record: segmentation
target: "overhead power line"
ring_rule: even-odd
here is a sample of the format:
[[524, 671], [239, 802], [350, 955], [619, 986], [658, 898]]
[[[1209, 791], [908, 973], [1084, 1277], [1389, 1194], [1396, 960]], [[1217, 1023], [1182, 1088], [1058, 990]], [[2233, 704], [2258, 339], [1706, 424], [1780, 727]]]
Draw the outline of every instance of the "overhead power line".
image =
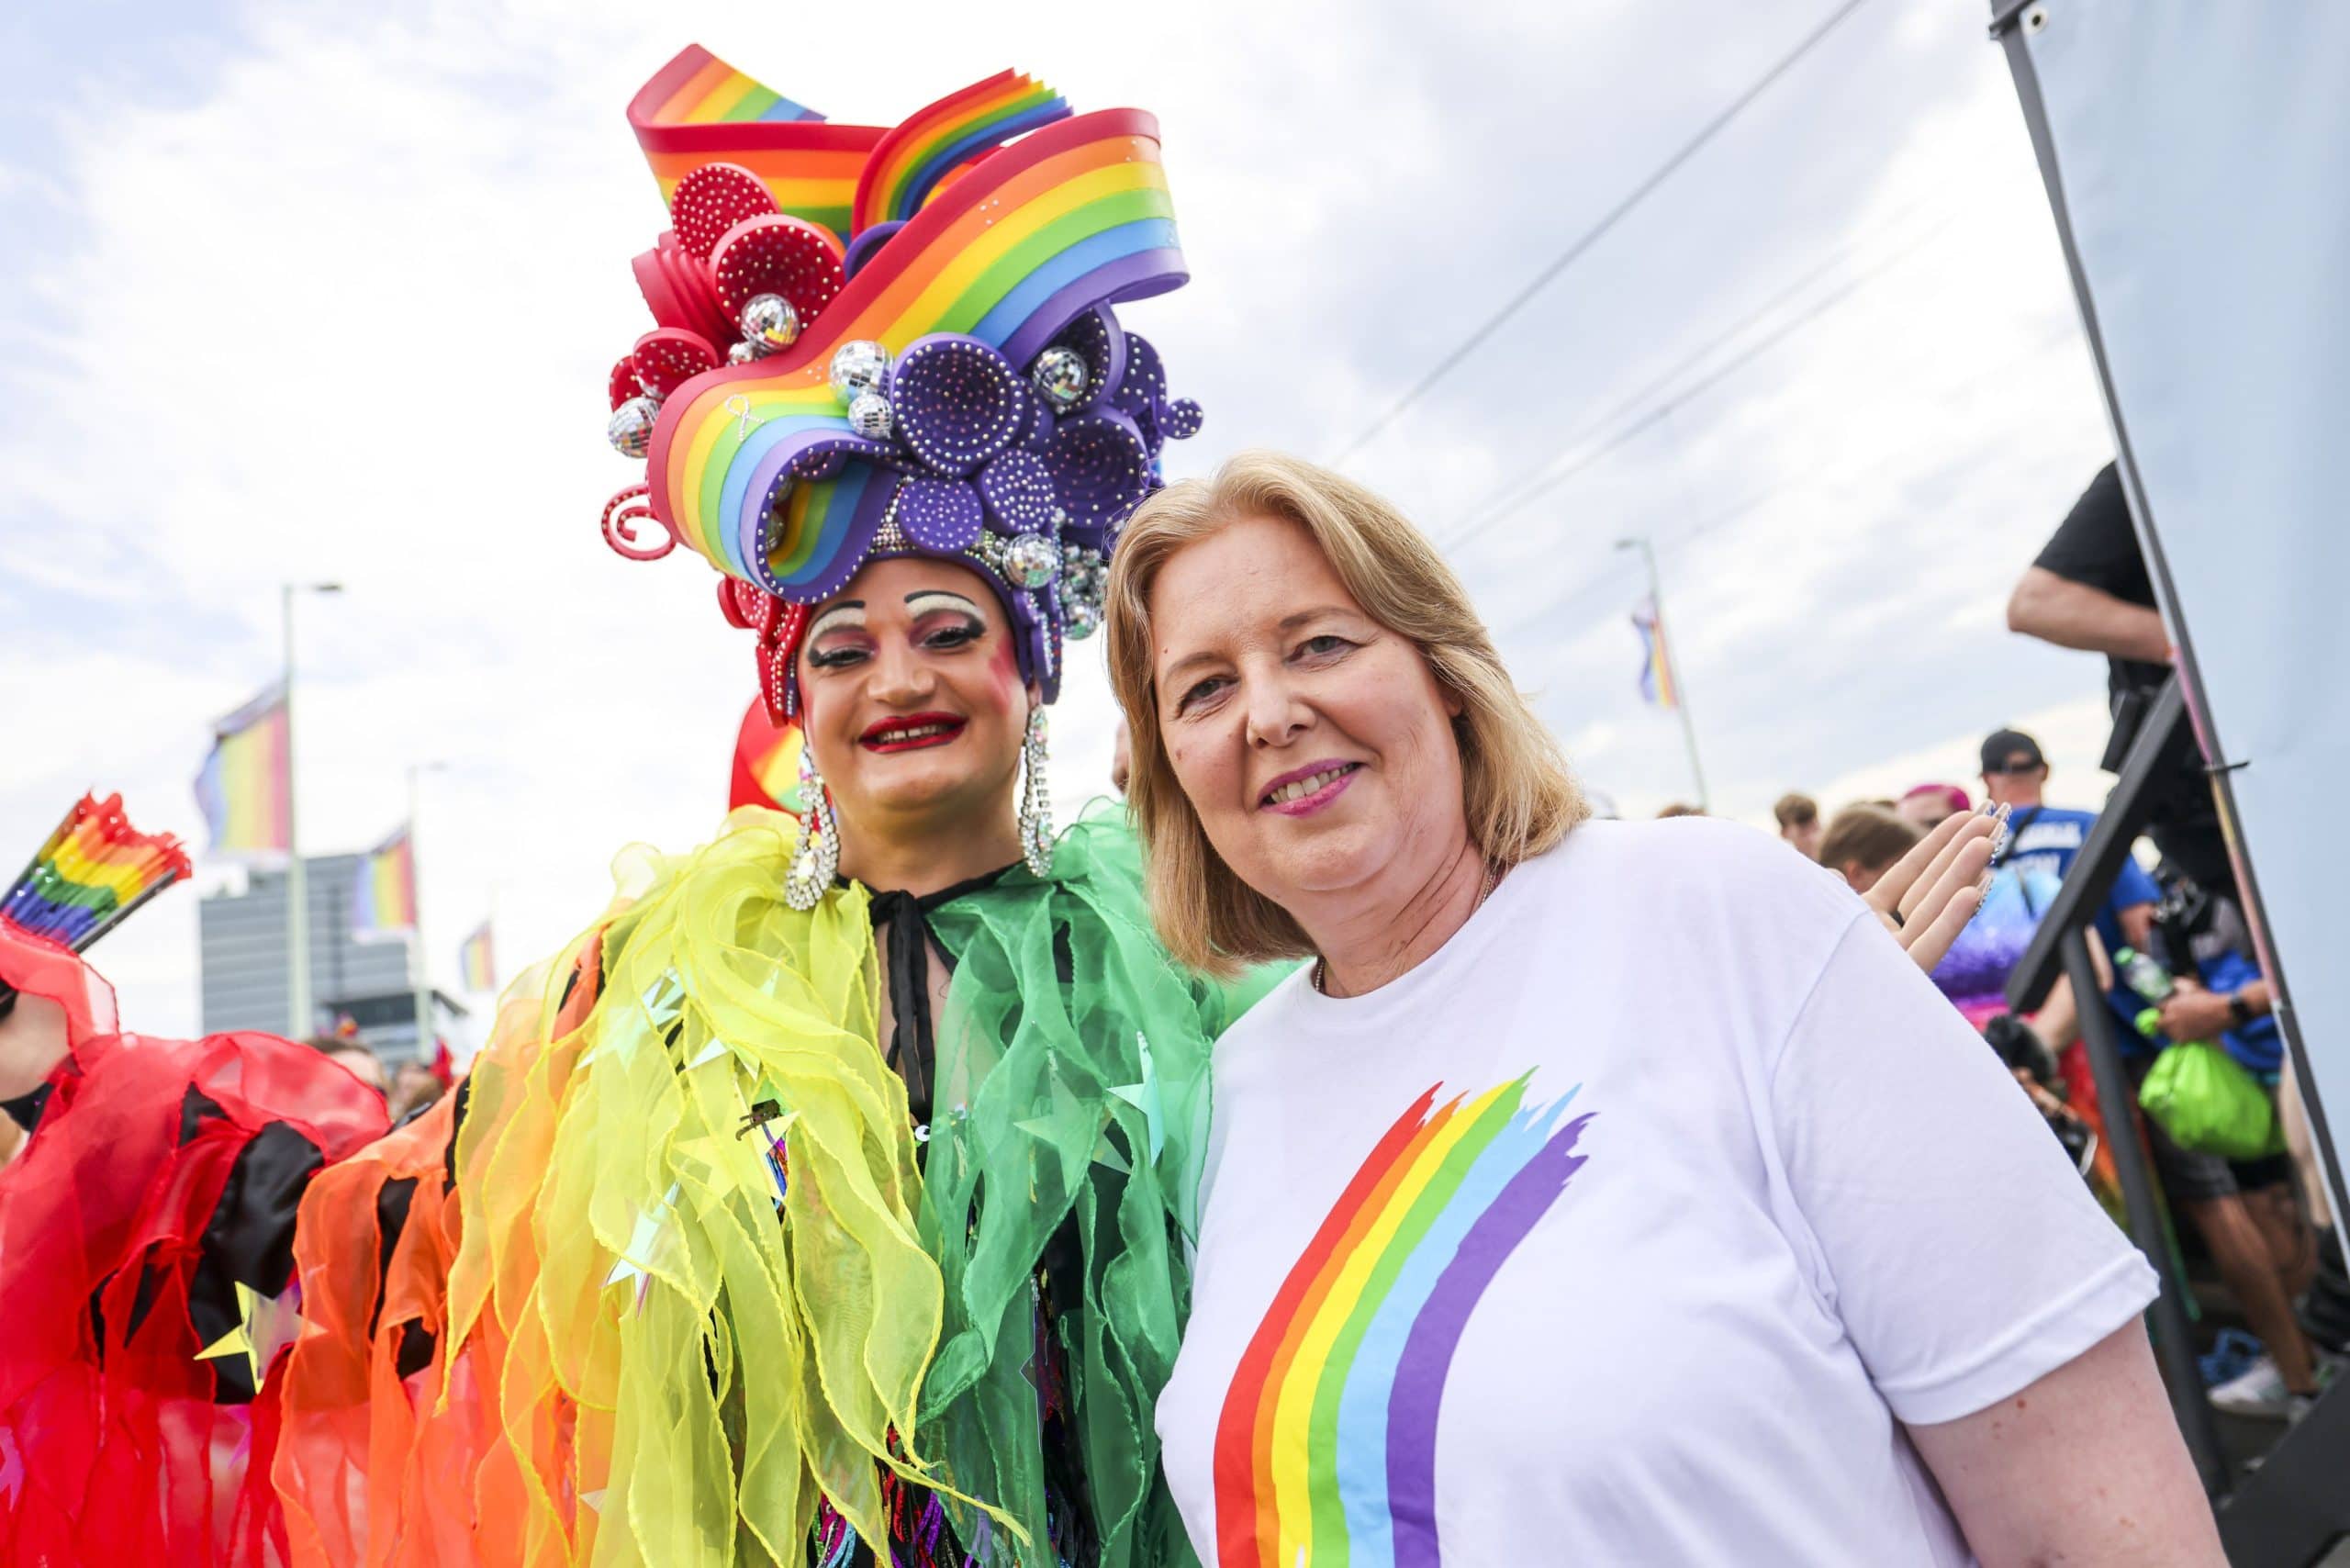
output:
[[1866, 0], [1846, 0], [1786, 54], [1749, 85], [1617, 205], [1550, 262], [1501, 308], [1468, 335], [1379, 417], [1327, 461], [1334, 467], [1354, 454], [1424, 396], [1681, 168], [1769, 87], [1823, 40]]
[[1504, 486], [1494, 499], [1442, 547], [1449, 554], [1572, 476], [1578, 474], [1808, 326], [1849, 302], [1867, 286], [1923, 248], [1951, 221], [1946, 216], [1906, 245], [1841, 284], [1805, 308], [1595, 444], [1562, 454]]
[[[1947, 433], [1939, 431], [1891, 454], [1878, 453], [1872, 461], [1785, 474], [1688, 527], [1652, 535], [1659, 554], [1676, 552], [1741, 520], [1789, 493], [1860, 486], [1891, 474], [1918, 474], [1950, 461], [1951, 450]], [[1933, 398], [1942, 403], [1957, 402], [1993, 383], [2006, 381], [2054, 348], [2078, 339], [2078, 325], [2068, 319], [1993, 366], [1936, 389]], [[1587, 574], [1515, 621], [1494, 640], [1505, 644], [1535, 626], [1603, 591], [1622, 592], [1619, 574], [1604, 569]], [[1595, 543], [1609, 536], [1605, 531], [1591, 530]]]
[[[1558, 456], [1507, 481], [1460, 514], [1464, 521], [1481, 518], [1494, 508], [1515, 505], [1518, 491], [1532, 484], [1540, 484], [1552, 467], [1583, 450], [1588, 441], [1647, 407], [1652, 398], [1668, 392], [1689, 373], [1701, 367], [1716, 352], [1735, 342], [1751, 329], [1770, 319], [1779, 309], [1867, 251], [1874, 235], [1844, 243], [1772, 294], [1740, 319], [1706, 340], [1634, 391], [1584, 422], [1558, 443]], [[1888, 233], [1917, 209], [1914, 205], [1877, 232]]]

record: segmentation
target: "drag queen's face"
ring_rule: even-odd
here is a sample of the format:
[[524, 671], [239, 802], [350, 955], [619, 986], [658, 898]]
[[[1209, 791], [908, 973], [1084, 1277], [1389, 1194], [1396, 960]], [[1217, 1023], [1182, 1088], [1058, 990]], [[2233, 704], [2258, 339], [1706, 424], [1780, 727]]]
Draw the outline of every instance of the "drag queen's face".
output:
[[1440, 686], [1415, 644], [1369, 616], [1306, 532], [1287, 520], [1255, 516], [1237, 521], [1169, 557], [1150, 593], [1154, 673], [1161, 738], [1173, 773], [1216, 854], [1250, 887], [1283, 907], [1411, 874], [1426, 855], [1460, 842], [1464, 809], [1460, 756], [1450, 727], [1460, 703]]
[[935, 827], [938, 818], [1008, 812], [1030, 700], [1020, 678], [1016, 651], [1002, 603], [972, 570], [945, 562], [908, 556], [868, 564], [837, 596], [814, 607], [798, 659], [805, 734], [848, 833], [889, 832], [892, 819]]

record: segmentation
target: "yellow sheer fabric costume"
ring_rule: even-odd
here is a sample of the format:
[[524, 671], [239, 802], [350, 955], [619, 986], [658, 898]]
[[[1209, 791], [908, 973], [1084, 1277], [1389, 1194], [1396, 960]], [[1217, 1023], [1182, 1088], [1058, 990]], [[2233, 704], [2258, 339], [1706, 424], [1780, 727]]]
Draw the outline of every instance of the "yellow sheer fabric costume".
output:
[[506, 1520], [520, 1563], [801, 1562], [821, 1493], [868, 1540], [884, 1539], [878, 1466], [935, 1485], [906, 1442], [942, 1320], [940, 1271], [918, 1240], [916, 1177], [904, 1090], [877, 1048], [878, 973], [864, 893], [851, 887], [800, 914], [783, 900], [792, 819], [748, 808], [707, 848], [673, 861], [639, 852], [621, 867], [628, 906], [576, 947], [534, 1007], [510, 1009], [476, 1069], [454, 1165], [466, 1226], [451, 1279], [451, 1365], [496, 1385], [506, 1451], [484, 1456], [476, 1484], [483, 1518], [494, 1489], [520, 1507]]

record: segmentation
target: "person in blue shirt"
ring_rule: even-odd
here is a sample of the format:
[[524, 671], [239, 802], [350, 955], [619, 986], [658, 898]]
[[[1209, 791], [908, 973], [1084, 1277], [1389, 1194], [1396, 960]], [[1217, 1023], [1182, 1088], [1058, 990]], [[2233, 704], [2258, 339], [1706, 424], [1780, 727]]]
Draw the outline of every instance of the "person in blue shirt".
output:
[[[1981, 747], [1982, 776], [1988, 800], [2009, 808], [2009, 845], [1998, 864], [2014, 868], [2028, 886], [2041, 884], [2044, 876], [2060, 881], [2071, 867], [2097, 818], [2096, 812], [2050, 806], [2042, 799], [2051, 769], [2036, 739], [2022, 732], [2004, 727], [1986, 737]], [[2162, 893], [2151, 875], [2133, 859], [2126, 860], [2095, 921], [2099, 938], [2109, 953], [2122, 946], [2144, 947]]]
[[[2149, 1120], [2146, 1136], [2165, 1191], [2204, 1238], [2216, 1266], [2267, 1350], [2247, 1372], [2210, 1391], [2215, 1406], [2244, 1416], [2283, 1417], [2307, 1403], [2317, 1390], [2315, 1361], [2292, 1313], [2291, 1299], [2307, 1231], [2291, 1209], [2289, 1166], [2280, 1159], [2241, 1164], [2179, 1147]], [[2165, 907], [2163, 888], [2132, 858], [2126, 858], [2093, 924], [2108, 955], [2125, 946], [2168, 958], [2179, 986], [2164, 1011], [2164, 1021], [2197, 1038], [2217, 1037], [2237, 1060], [2273, 1081], [2282, 1052], [2248, 938], [2236, 943], [2212, 920], [2183, 921], [2175, 911], [2160, 934], [2180, 933], [2177, 942], [2157, 940], [2157, 915]], [[1986, 737], [1980, 756], [1988, 798], [2010, 808], [2009, 840], [1998, 866], [2015, 869], [2025, 888], [2041, 887], [2068, 872], [2096, 820], [2096, 813], [2047, 806], [2042, 797], [2050, 768], [2035, 739], [2010, 727]], [[2117, 984], [2108, 998], [2121, 1019], [2125, 1061], [2134, 1078], [2142, 1078], [2168, 1037], [2142, 1036], [2133, 1021], [2145, 1003]]]

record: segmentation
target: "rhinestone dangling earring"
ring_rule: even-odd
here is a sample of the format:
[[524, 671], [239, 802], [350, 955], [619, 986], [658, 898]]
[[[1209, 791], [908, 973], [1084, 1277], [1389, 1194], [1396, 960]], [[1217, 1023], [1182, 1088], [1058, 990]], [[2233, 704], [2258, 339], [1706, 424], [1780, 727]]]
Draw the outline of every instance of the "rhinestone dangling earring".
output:
[[836, 879], [839, 855], [838, 829], [825, 786], [803, 736], [800, 760], [800, 794], [803, 806], [800, 833], [786, 878], [786, 901], [793, 910], [802, 912], [812, 911]]
[[1049, 790], [1045, 775], [1048, 753], [1046, 712], [1041, 704], [1031, 711], [1023, 746], [1024, 778], [1018, 820], [1019, 832], [1025, 866], [1036, 878], [1048, 876], [1053, 859], [1054, 836]]

